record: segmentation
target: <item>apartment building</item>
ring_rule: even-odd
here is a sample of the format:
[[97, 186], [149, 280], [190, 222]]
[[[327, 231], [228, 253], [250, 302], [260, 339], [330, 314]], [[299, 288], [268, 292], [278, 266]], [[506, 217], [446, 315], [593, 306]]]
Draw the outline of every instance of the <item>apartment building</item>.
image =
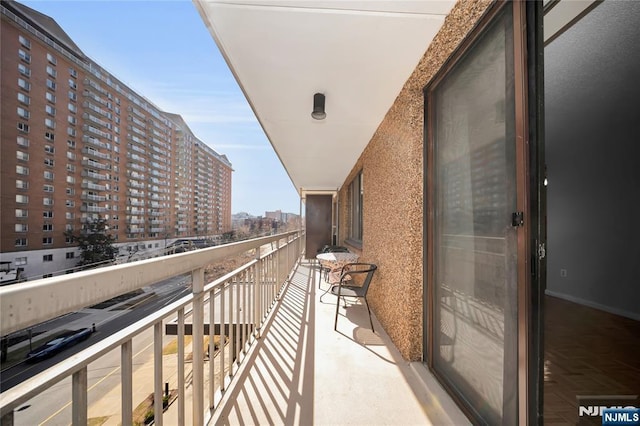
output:
[[142, 95], [128, 87], [84, 54], [53, 19], [16, 2], [3, 2], [1, 9], [2, 55], [1, 184], [0, 258], [25, 269], [25, 275], [33, 279], [73, 271], [79, 252], [64, 231], [79, 232], [88, 221], [106, 218], [109, 231], [115, 238], [123, 260], [136, 260], [162, 254], [164, 247], [176, 238], [213, 237], [231, 229], [231, 163], [196, 137], [179, 115], [162, 111]]

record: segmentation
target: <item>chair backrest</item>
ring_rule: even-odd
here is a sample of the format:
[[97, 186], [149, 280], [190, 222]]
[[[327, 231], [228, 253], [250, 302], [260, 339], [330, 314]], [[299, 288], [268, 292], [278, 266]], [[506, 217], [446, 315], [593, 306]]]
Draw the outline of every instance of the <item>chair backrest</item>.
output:
[[354, 275], [365, 274], [364, 279], [361, 286], [364, 294], [366, 296], [369, 287], [374, 274], [377, 269], [377, 265], [368, 263], [362, 263], [358, 262], [348, 264], [349, 270], [344, 273], [351, 275], [354, 282], [359, 281], [355, 279]]

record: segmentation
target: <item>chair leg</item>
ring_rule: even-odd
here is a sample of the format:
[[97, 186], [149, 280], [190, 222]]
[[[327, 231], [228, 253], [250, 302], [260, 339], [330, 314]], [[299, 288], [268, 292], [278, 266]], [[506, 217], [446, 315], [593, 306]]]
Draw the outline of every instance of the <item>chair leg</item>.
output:
[[336, 302], [336, 310], [334, 324], [334, 331], [337, 331], [337, 322], [339, 310], [340, 304], [340, 296], [338, 296]]
[[370, 309], [368, 303], [366, 299], [366, 297], [364, 297], [365, 304], [367, 308], [370, 322], [372, 331], [375, 332], [372, 320], [371, 315]]

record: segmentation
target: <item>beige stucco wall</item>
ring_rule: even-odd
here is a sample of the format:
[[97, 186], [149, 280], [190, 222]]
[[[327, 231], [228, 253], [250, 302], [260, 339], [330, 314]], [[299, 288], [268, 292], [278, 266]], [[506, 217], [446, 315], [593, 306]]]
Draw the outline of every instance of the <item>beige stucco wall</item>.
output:
[[364, 177], [363, 236], [362, 248], [349, 247], [361, 253], [361, 260], [377, 264], [379, 268], [374, 277], [370, 291], [369, 302], [375, 314], [406, 360], [422, 360], [423, 312], [423, 155], [423, 89], [473, 27], [492, 2], [491, 0], [463, 0], [456, 4], [441, 29], [406, 83], [340, 190], [339, 196], [340, 240], [344, 245], [348, 230], [348, 185], [361, 169]]

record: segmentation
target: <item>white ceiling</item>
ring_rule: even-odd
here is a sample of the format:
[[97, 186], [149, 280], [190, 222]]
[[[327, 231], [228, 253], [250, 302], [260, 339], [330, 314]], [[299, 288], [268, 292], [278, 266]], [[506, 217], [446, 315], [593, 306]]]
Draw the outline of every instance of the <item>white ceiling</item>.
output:
[[[455, 0], [332, 1], [220, 0], [194, 0], [195, 4], [255, 113], [273, 147], [299, 192], [335, 190], [342, 184], [442, 24]], [[326, 120], [318, 121], [310, 117], [315, 92], [326, 94]]]

